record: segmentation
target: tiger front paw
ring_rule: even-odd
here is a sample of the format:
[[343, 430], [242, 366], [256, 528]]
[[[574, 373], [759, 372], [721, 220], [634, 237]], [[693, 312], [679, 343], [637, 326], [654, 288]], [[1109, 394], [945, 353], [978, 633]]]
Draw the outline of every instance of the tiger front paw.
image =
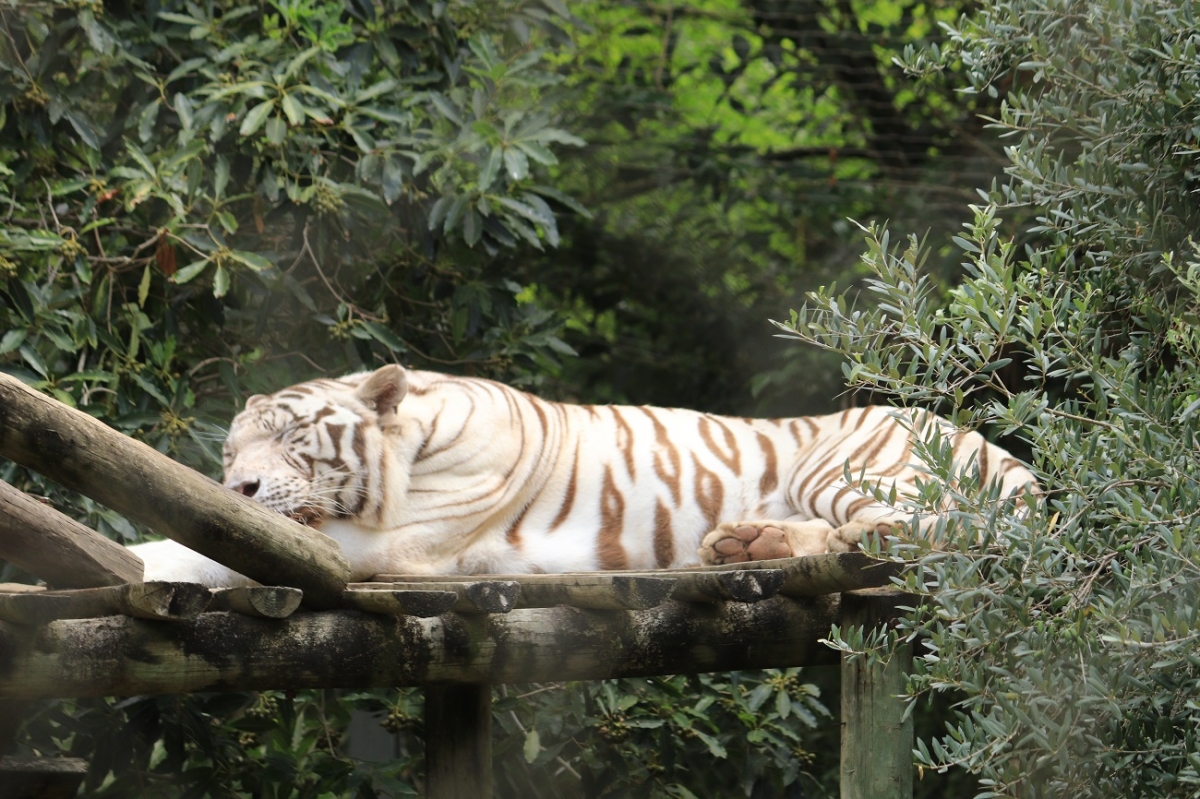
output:
[[831, 530], [830, 525], [823, 521], [789, 522], [764, 520], [723, 523], [704, 537], [699, 550], [701, 563], [713, 565], [773, 559], [822, 553], [826, 551], [826, 539]]
[[908, 533], [908, 525], [903, 522], [877, 521], [879, 522], [850, 522], [829, 532], [826, 541], [826, 549], [830, 552], [851, 552], [859, 550], [864, 536], [882, 538], [890, 536], [902, 536]]

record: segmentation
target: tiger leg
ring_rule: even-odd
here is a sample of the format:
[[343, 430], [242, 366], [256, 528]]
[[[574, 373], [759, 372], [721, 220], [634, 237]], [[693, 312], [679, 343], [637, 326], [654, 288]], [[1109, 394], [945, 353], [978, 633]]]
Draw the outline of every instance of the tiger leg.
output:
[[699, 550], [701, 563], [712, 565], [818, 554], [827, 552], [827, 540], [836, 531], [827, 521], [820, 519], [808, 519], [800, 521], [755, 520], [723, 523], [704, 537]]

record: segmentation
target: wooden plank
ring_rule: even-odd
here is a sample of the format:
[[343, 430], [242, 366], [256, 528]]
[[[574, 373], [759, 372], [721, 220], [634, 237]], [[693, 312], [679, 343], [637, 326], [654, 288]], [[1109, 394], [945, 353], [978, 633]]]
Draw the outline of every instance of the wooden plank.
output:
[[631, 570], [553, 574], [429, 575], [377, 574], [371, 580], [381, 582], [467, 582], [483, 580], [509, 580], [521, 583], [523, 592], [525, 587], [540, 584], [571, 584], [571, 579], [604, 576], [629, 576], [659, 579], [693, 579], [702, 581], [696, 589], [683, 589], [701, 596], [729, 598], [722, 594], [728, 587], [715, 587], [710, 578], [687, 578], [682, 575], [709, 574], [750, 571], [779, 570], [783, 572], [783, 583], [778, 592], [787, 596], [799, 597], [818, 596], [890, 585], [893, 577], [901, 574], [908, 564], [880, 561], [858, 552], [836, 553], [714, 566], [699, 566], [665, 570]]
[[25, 386], [17, 379], [0, 373], [0, 454], [78, 491], [175, 540], [263, 584], [282, 584], [303, 589], [305, 603], [316, 608], [337, 607], [349, 575], [349, 565], [332, 539], [265, 508], [131, 438], [118, 433], [92, 417]]
[[122, 614], [143, 619], [177, 621], [195, 618], [208, 606], [211, 596], [208, 588], [197, 583], [167, 582], [147, 582], [97, 588], [21, 593], [0, 594], [0, 619], [17, 624], [38, 625], [61, 619], [85, 619]]
[[143, 578], [143, 565], [141, 559], [124, 547], [0, 480], [0, 558], [13, 563], [57, 588], [82, 588], [140, 582]]
[[0, 593], [39, 593], [47, 590], [46, 586], [40, 585], [32, 585], [20, 583], [0, 583]]
[[[912, 662], [912, 644], [901, 644], [892, 654], [886, 664], [869, 664], [866, 658], [842, 659], [840, 790], [841, 799], [911, 799], [913, 795], [913, 758], [914, 734], [911, 717], [904, 719], [905, 702], [900, 698], [906, 693], [906, 677]], [[885, 626], [900, 613], [898, 606], [912, 602], [911, 597], [899, 592], [876, 589], [843, 596], [842, 615], [843, 629], [860, 626], [868, 630]]]
[[343, 607], [374, 613], [401, 616], [430, 617], [437, 616], [450, 610], [458, 599], [457, 593], [448, 591], [424, 590], [346, 590], [343, 594]]
[[77, 758], [38, 758], [8, 756], [0, 758], [0, 797], [7, 799], [69, 799], [76, 796], [79, 786], [87, 774], [87, 761]]
[[436, 617], [390, 616], [346, 610], [315, 613], [299, 612], [286, 619], [268, 620], [228, 613], [205, 613], [193, 620], [164, 624], [123, 617], [57, 621], [37, 628], [0, 622], [0, 696], [29, 698], [179, 693], [196, 691], [409, 686], [433, 683], [521, 683], [828, 664], [837, 663], [837, 653], [819, 642], [839, 619], [839, 595], [799, 600], [777, 597], [756, 603], [699, 604], [670, 601], [651, 609], [636, 611], [592, 611], [566, 607], [515, 610], [507, 614], [446, 614]]
[[425, 756], [426, 785], [425, 792], [426, 799], [489, 799], [493, 796], [492, 741], [492, 687], [486, 684], [430, 685], [425, 688], [424, 718], [426, 747]]
[[675, 587], [671, 596], [675, 599], [685, 601], [712, 602], [730, 601], [745, 602], [758, 602], [778, 594], [784, 582], [784, 572], [777, 569], [757, 569], [717, 572], [697, 572], [681, 574], [674, 578]]
[[[768, 598], [779, 592], [784, 576], [780, 570], [758, 569], [754, 570], [711, 572], [647, 571], [643, 572], [600, 572], [526, 575], [512, 574], [495, 577], [520, 584], [518, 607], [550, 607], [562, 605], [594, 609], [646, 609], [671, 598], [682, 601], [705, 602], [739, 601], [753, 602]], [[441, 585], [481, 578], [454, 578], [436, 575], [403, 575], [381, 574], [375, 577], [372, 584], [397, 583], [412, 585], [428, 583]]]
[[450, 609], [457, 612], [474, 613], [507, 613], [515, 608], [520, 594], [520, 585], [515, 581], [487, 581], [465, 582], [373, 582], [349, 583], [349, 590], [403, 590], [447, 591], [456, 594], [456, 600]]
[[226, 611], [264, 618], [286, 618], [299, 608], [303, 594], [299, 589], [279, 586], [256, 586], [254, 587], [237, 587], [211, 590], [212, 600], [207, 610], [212, 611]]

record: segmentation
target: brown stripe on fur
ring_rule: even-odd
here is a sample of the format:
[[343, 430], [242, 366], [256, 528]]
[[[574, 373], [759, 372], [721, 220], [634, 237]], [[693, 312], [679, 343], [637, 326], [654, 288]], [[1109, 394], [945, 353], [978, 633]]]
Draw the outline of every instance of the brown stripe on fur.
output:
[[855, 431], [859, 430], [869, 415], [869, 408], [863, 408], [861, 409], [855, 409], [859, 411], [857, 420], [853, 429]]
[[774, 446], [769, 437], [759, 432], [756, 437], [765, 459], [764, 471], [759, 483], [760, 494], [763, 498], [777, 487], [779, 482], [777, 456]]
[[798, 425], [801, 420], [792, 420], [788, 425], [788, 429], [792, 436], [797, 446], [800, 447], [803, 445], [803, 441], [802, 437], [798, 431]]
[[628, 558], [620, 540], [623, 530], [625, 503], [624, 497], [617, 489], [613, 478], [611, 466], [606, 464], [603, 485], [600, 498], [601, 524], [598, 539], [598, 557], [602, 570], [616, 570], [628, 568]]
[[[454, 447], [459, 442], [467, 428], [467, 420], [474, 415], [476, 405], [474, 396], [468, 398], [470, 403], [470, 407], [466, 415], [458, 432], [451, 441], [435, 450], [425, 451], [423, 445], [422, 450], [414, 460], [415, 463], [443, 453]], [[440, 411], [435, 419], [434, 429], [436, 429], [436, 420], [441, 417]], [[426, 443], [432, 440], [433, 430], [431, 430], [429, 438]]]
[[526, 505], [510, 526], [506, 533], [506, 541], [510, 544], [519, 548], [521, 543], [520, 529], [531, 505]]
[[670, 510], [658, 499], [655, 512], [654, 547], [657, 568], [666, 568], [674, 561], [674, 542]]
[[693, 452], [692, 458], [695, 471], [693, 491], [696, 501], [705, 517], [708, 531], [715, 528], [723, 507], [724, 491], [724, 485], [717, 475], [703, 467]]
[[981, 485], [987, 483], [988, 472], [989, 464], [988, 443], [985, 441], [978, 451], [978, 460], [980, 480]]
[[863, 496], [851, 503], [847, 510], [847, 514], [844, 523], [848, 523], [853, 520], [858, 512], [867, 507], [875, 504], [875, 500], [870, 497]]
[[610, 409], [617, 426], [617, 446], [621, 450], [627, 472], [632, 480], [636, 480], [636, 471], [633, 448], [634, 444], [634, 435], [630, 426], [621, 414], [617, 406], [612, 406]]
[[568, 482], [566, 492], [563, 499], [563, 503], [558, 513], [549, 528], [549, 532], [555, 531], [566, 519], [569, 515], [573, 507], [576, 491], [577, 476], [579, 463], [579, 449], [577, 444], [571, 472]]
[[[655, 433], [654, 470], [659, 479], [667, 486], [671, 494], [674, 505], [678, 507], [681, 502], [681, 458], [678, 450], [670, 440], [665, 427], [652, 410], [644, 406], [637, 406], [651, 420]], [[664, 451], [671, 468], [669, 472], [666, 468], [663, 460]]]
[[[741, 475], [740, 460], [740, 451], [737, 446], [736, 439], [730, 430], [718, 419], [709, 415], [699, 417], [699, 429], [702, 438], [707, 447], [716, 455], [718, 459], [736, 475]], [[723, 432], [726, 444], [730, 452], [728, 456], [718, 447], [711, 432], [711, 427], [715, 423]]]
[[[828, 457], [803, 480], [796, 491], [795, 500], [798, 506], [805, 502], [809, 484], [816, 480], [816, 486], [825, 487], [839, 474], [843, 473], [848, 460], [852, 473], [856, 467], [856, 460], [864, 451], [870, 448], [868, 459], [874, 457], [890, 437], [890, 432], [879, 441], [881, 431], [876, 431], [847, 458], [841, 458], [831, 467], [822, 472], [818, 470], [826, 467], [830, 461]], [[814, 501], [810, 502], [807, 508], [814, 516], [818, 516]], [[839, 455], [839, 451], [835, 448], [830, 455]]]

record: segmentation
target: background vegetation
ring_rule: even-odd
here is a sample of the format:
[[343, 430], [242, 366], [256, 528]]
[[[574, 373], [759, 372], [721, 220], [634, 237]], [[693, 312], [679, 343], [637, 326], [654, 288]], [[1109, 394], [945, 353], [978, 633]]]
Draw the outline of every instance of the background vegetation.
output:
[[[904, 0], [713, 0], [679, 5], [650, 2], [295, 0], [132, 3], [77, 0], [0, 5], [0, 368], [207, 472], [216, 473], [222, 428], [247, 394], [387, 362], [500, 378], [554, 398], [678, 405], [739, 414], [819, 413], [868, 396], [938, 408], [1030, 457], [1050, 490], [1021, 516], [951, 471], [931, 441], [930, 508], [952, 492], [964, 510], [940, 533], [943, 550], [907, 549], [930, 566], [910, 587], [929, 599], [900, 634], [925, 634], [929, 650], [911, 684], [918, 704], [922, 796], [1194, 795], [1197, 785], [1194, 543], [1197, 316], [1200, 258], [1194, 251], [1198, 68], [1194, 4], [1037, 2], [929, 3]], [[502, 796], [832, 796], [836, 737], [827, 707], [832, 675], [786, 672], [534, 687], [497, 697]], [[89, 796], [347, 796], [420, 791], [419, 695], [311, 692], [47, 703], [34, 709], [19, 745], [90, 758]], [[7, 464], [0, 476], [124, 542], [143, 535], [123, 518]], [[380, 764], [354, 761], [344, 741], [351, 707], [371, 711], [398, 736], [398, 757]], [[801, 304], [804, 291], [830, 284], [783, 327], [826, 351], [776, 342], [767, 321]], [[850, 218], [915, 233], [912, 247], [896, 249], [880, 225], [863, 237]], [[847, 631], [843, 647], [875, 657], [876, 645]]]

